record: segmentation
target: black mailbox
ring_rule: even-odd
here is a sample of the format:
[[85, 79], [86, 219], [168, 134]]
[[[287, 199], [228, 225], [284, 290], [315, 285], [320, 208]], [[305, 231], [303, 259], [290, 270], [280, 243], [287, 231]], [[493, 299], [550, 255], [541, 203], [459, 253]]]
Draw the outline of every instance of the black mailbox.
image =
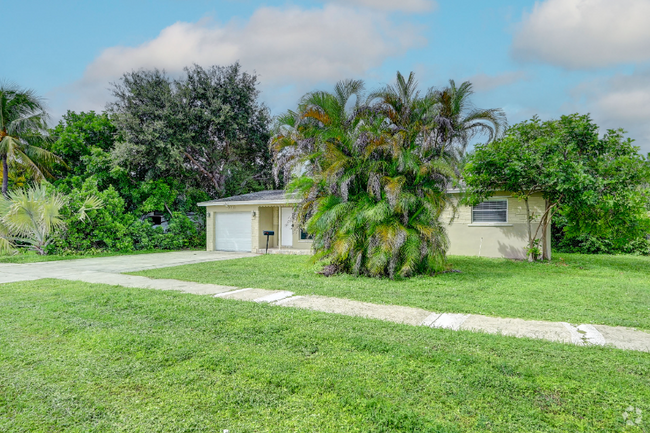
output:
[[266, 243], [266, 254], [268, 254], [268, 251], [269, 237], [274, 235], [274, 231], [270, 230], [264, 230], [263, 233], [267, 238]]

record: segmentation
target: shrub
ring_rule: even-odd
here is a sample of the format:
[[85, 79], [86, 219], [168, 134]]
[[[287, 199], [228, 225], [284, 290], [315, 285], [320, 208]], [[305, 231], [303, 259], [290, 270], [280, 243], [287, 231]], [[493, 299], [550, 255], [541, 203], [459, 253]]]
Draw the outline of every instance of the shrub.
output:
[[[128, 235], [128, 227], [133, 223], [134, 217], [124, 211], [124, 201], [112, 186], [102, 192], [98, 191], [97, 184], [94, 178], [88, 178], [80, 187], [69, 190], [67, 195], [69, 204], [62, 212], [62, 218], [65, 223], [66, 228], [56, 233], [54, 240], [48, 249], [48, 253], [61, 253], [67, 250], [80, 252], [94, 249], [112, 251], [133, 251], [133, 243]], [[104, 204], [104, 208], [88, 211], [85, 220], [79, 220], [75, 215], [88, 197], [97, 196]]]

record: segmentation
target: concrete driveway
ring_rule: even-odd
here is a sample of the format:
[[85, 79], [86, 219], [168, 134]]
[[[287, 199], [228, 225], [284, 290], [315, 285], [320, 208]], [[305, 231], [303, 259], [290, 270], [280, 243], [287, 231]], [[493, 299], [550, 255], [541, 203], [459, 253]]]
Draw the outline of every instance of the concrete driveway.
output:
[[130, 255], [46, 262], [23, 264], [0, 264], [0, 283], [29, 280], [43, 278], [53, 278], [86, 272], [119, 273], [134, 272], [143, 270], [168, 267], [205, 262], [236, 259], [246, 257], [253, 257], [257, 254], [247, 253], [221, 252], [212, 251], [183, 251], [148, 254]]

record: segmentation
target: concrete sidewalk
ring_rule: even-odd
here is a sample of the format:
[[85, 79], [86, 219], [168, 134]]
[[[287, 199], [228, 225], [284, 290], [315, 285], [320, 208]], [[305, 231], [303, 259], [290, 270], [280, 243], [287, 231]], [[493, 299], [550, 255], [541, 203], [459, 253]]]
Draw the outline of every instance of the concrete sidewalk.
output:
[[629, 328], [587, 324], [577, 324], [492, 317], [480, 315], [433, 312], [411, 307], [373, 304], [345, 299], [317, 296], [296, 296], [288, 291], [233, 287], [165, 279], [157, 279], [121, 274], [127, 272], [185, 264], [249, 257], [253, 254], [207, 252], [180, 252], [75, 260], [17, 265], [0, 265], [0, 283], [51, 278], [156, 290], [171, 290], [198, 295], [209, 295], [225, 299], [266, 303], [281, 306], [307, 309], [329, 313], [363, 317], [412, 325], [455, 330], [465, 330], [517, 337], [525, 337], [581, 345], [613, 346], [620, 349], [650, 352], [650, 333]]

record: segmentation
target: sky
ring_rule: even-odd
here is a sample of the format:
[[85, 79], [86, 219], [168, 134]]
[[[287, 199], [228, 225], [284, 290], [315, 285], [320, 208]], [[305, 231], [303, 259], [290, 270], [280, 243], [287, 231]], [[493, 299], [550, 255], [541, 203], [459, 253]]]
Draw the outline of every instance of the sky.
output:
[[0, 79], [33, 89], [46, 98], [53, 124], [67, 111], [102, 111], [111, 100], [111, 83], [116, 83], [125, 72], [141, 69], [159, 68], [176, 77], [194, 63], [205, 67], [240, 62], [245, 70], [259, 75], [261, 98], [275, 116], [295, 106], [301, 95], [312, 90], [330, 90], [336, 81], [348, 78], [363, 78], [370, 90], [393, 82], [397, 71], [414, 72], [422, 89], [445, 86], [450, 79], [474, 83], [473, 104], [480, 108], [504, 108], [510, 125], [537, 116], [547, 120], [571, 113], [590, 113], [603, 132], [609, 128], [624, 128], [645, 154], [650, 152], [650, 0], [314, 0], [310, 1], [194, 0], [113, 0], [109, 1], [37, 0], [0, 0], [0, 14], [5, 42], [0, 67]]

